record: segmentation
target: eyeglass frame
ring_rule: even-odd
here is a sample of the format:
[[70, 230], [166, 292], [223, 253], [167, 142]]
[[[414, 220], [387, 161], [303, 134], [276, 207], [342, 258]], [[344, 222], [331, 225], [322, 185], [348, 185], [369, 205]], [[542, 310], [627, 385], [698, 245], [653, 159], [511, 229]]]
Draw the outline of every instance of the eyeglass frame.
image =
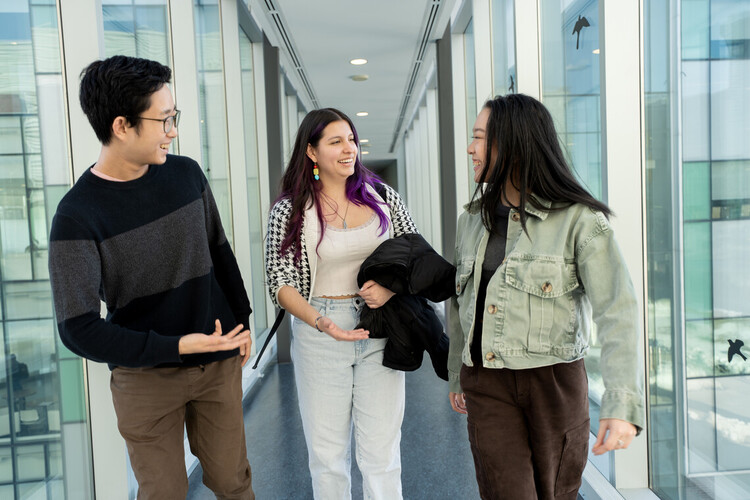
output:
[[[175, 109], [175, 114], [162, 119], [151, 118], [139, 116], [134, 117], [124, 116], [129, 119], [135, 118], [140, 119], [154, 121], [163, 122], [163, 129], [165, 134], [169, 133], [174, 127], [178, 126], [178, 123], [181, 112], [181, 110]], [[172, 121], [172, 125], [167, 128], [167, 123], [170, 119]]]

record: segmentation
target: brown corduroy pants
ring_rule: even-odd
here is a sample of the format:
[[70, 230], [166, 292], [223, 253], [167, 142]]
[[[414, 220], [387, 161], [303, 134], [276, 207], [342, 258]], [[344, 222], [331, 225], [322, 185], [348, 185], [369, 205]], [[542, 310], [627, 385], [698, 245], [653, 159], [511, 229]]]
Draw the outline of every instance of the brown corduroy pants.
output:
[[461, 385], [465, 395], [468, 414], [468, 432], [475, 465], [480, 494], [483, 500], [533, 500], [575, 500], [587, 460], [589, 439], [588, 384], [583, 359], [573, 362], [525, 370], [493, 369], [463, 366], [460, 377]]
[[189, 489], [184, 457], [184, 430], [186, 426], [191, 451], [202, 464], [204, 484], [220, 499], [251, 500], [255, 498], [251, 483], [251, 472], [246, 453], [242, 403], [241, 370], [240, 357], [236, 356], [225, 360], [194, 367], [160, 368], [116, 368], [112, 371], [110, 384], [120, 432], [126, 442], [132, 467], [139, 485], [138, 500], [184, 500]]

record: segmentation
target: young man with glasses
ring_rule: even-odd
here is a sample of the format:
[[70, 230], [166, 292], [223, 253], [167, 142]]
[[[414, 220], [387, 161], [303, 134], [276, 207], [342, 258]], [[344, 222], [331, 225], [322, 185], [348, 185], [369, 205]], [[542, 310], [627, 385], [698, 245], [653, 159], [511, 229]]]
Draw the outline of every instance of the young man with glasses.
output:
[[[92, 63], [82, 72], [80, 103], [102, 145], [98, 161], [83, 174], [61, 201], [52, 223], [49, 251], [50, 275], [61, 342], [76, 354], [95, 361], [108, 363], [112, 371], [110, 384], [120, 432], [125, 439], [139, 488], [138, 499], [185, 499], [188, 488], [183, 449], [183, 430], [186, 425], [191, 448], [203, 466], [203, 481], [221, 499], [253, 499], [250, 468], [246, 455], [242, 407], [241, 368], [250, 356], [249, 318], [251, 309], [237, 263], [223, 231], [218, 209], [204, 174], [193, 159], [167, 154], [172, 140], [176, 137], [179, 115], [168, 87], [172, 70], [156, 62], [122, 55]], [[107, 318], [100, 317], [100, 300], [106, 302]]]

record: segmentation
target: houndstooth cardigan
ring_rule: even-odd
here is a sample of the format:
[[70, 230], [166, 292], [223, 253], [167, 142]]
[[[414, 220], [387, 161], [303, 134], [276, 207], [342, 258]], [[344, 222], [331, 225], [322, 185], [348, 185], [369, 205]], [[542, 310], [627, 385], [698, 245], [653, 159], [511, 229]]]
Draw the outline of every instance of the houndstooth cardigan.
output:
[[[319, 222], [313, 204], [305, 210], [302, 230], [300, 235], [301, 253], [299, 265], [294, 265], [294, 245], [285, 254], [281, 255], [281, 245], [286, 234], [292, 207], [291, 198], [285, 198], [274, 204], [269, 214], [268, 227], [265, 249], [265, 265], [269, 294], [275, 306], [281, 307], [278, 302], [278, 292], [284, 286], [294, 287], [309, 303], [316, 270], [317, 258], [316, 245], [307, 246], [306, 241], [316, 241], [319, 233], [318, 226]], [[399, 194], [392, 187], [382, 183], [377, 189], [369, 185], [367, 186], [378, 201], [385, 201], [388, 208], [385, 213], [389, 220], [389, 238], [409, 233], [418, 233], [417, 228]], [[385, 200], [380, 196], [379, 191], [385, 195]]]

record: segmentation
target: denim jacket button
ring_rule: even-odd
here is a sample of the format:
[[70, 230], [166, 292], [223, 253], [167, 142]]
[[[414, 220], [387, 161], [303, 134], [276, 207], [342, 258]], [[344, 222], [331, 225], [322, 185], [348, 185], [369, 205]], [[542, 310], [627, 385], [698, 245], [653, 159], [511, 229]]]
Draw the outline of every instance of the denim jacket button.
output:
[[489, 307], [488, 305], [487, 312], [490, 314], [495, 314], [497, 310], [497, 307], [494, 305], [490, 305]]
[[514, 212], [511, 217], [513, 221], [518, 222], [520, 218], [520, 216], [518, 212]]
[[496, 358], [495, 357], [494, 353], [490, 352], [488, 352], [485, 357], [486, 360], [488, 361], [492, 361]]
[[461, 286], [462, 285], [458, 284], [456, 286], [456, 292], [458, 295], [461, 291]]
[[548, 293], [552, 291], [553, 287], [551, 283], [549, 282], [545, 282], [542, 286], [541, 288], [544, 293]]

